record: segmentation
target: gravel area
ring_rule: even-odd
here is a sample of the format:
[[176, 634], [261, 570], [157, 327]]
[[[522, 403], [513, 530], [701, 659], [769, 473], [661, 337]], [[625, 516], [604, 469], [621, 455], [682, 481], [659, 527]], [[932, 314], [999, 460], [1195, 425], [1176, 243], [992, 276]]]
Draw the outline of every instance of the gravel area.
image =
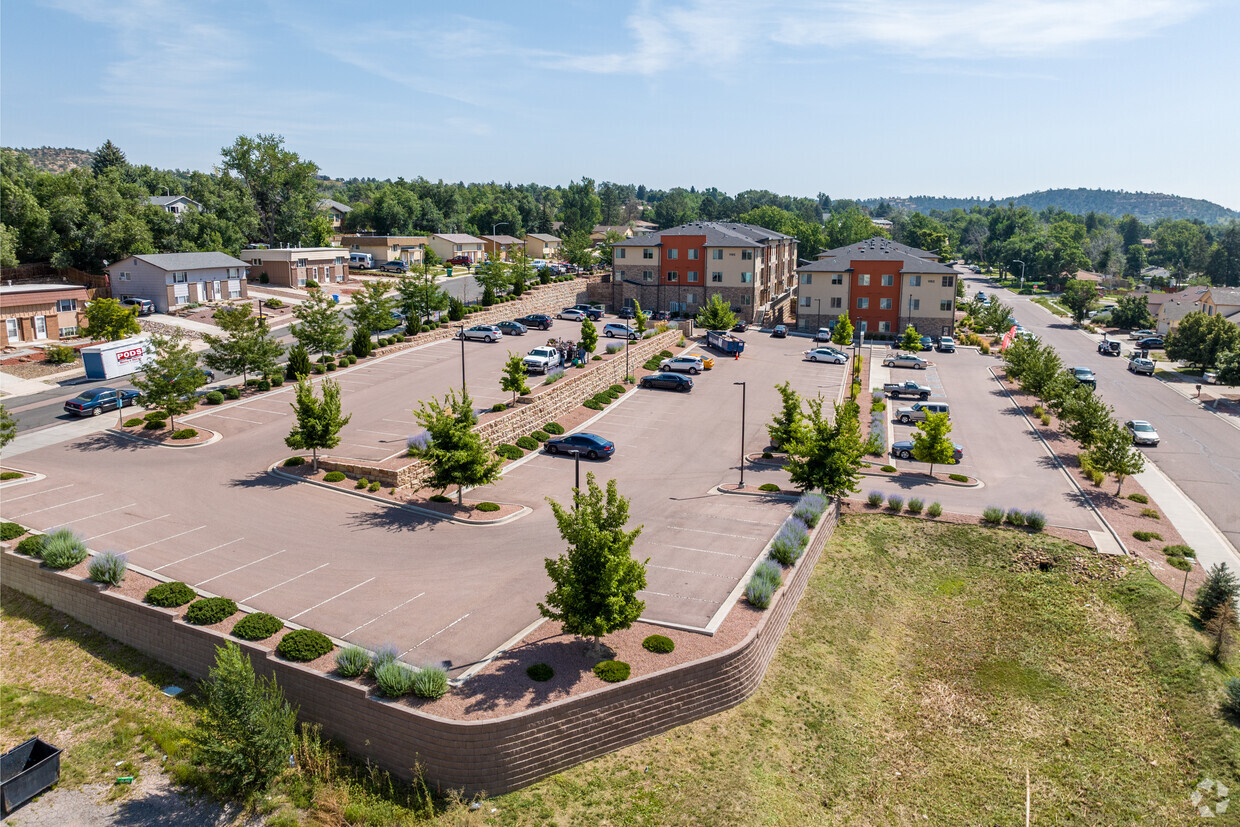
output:
[[54, 364], [44, 361], [21, 361], [11, 364], [6, 364], [0, 367], [0, 372], [17, 378], [33, 380], [56, 376], [82, 370], [81, 363], [77, 360], [67, 364]]
[[114, 788], [106, 784], [92, 784], [73, 789], [54, 789], [10, 814], [3, 823], [17, 827], [76, 827], [90, 825], [126, 825], [130, 827], [156, 827], [160, 825], [177, 825], [181, 827], [246, 827], [263, 824], [260, 817], [243, 815], [237, 805], [223, 806], [212, 799], [174, 788], [166, 777], [153, 768], [139, 775], [121, 799], [107, 800]]
[[[452, 497], [454, 501], [447, 503], [432, 502], [429, 498], [438, 493], [430, 489], [415, 491], [398, 490], [393, 495], [390, 488], [382, 487], [375, 491], [364, 491], [369, 496], [376, 497], [397, 504], [408, 504], [461, 519], [469, 520], [492, 521], [520, 512], [524, 505], [511, 503], [498, 503], [500, 510], [486, 512], [477, 510], [476, 505], [487, 500], [473, 496], [466, 499], [463, 506], [458, 506], [455, 501], [455, 489], [447, 491], [446, 495]], [[322, 483], [327, 472], [322, 469], [312, 473], [310, 464], [299, 466], [281, 467], [280, 471]], [[355, 488], [356, 479], [351, 476], [342, 481], [328, 484], [343, 490], [363, 492]]]

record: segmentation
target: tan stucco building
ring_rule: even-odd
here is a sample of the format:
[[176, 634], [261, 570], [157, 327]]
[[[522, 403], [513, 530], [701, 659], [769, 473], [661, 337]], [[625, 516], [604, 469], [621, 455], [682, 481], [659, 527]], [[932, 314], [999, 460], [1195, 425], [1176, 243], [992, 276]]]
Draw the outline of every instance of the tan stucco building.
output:
[[52, 284], [20, 283], [15, 285], [0, 286], [0, 347], [10, 347], [27, 344], [50, 343], [79, 335], [79, 328], [85, 325], [83, 311], [88, 298], [87, 287], [71, 284]]
[[348, 250], [340, 247], [296, 248], [246, 249], [241, 251], [241, 257], [250, 265], [252, 278], [261, 279], [261, 275], [265, 273], [270, 284], [283, 287], [304, 288], [309, 280], [322, 285], [344, 282], [348, 276]]

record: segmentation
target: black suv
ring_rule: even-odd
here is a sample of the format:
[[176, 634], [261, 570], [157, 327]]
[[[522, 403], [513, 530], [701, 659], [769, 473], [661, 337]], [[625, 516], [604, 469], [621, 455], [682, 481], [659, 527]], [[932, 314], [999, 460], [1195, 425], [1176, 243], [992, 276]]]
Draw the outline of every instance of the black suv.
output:
[[531, 314], [526, 316], [517, 318], [515, 321], [530, 328], [545, 330], [550, 329], [553, 324], [553, 320], [550, 316], [543, 314]]

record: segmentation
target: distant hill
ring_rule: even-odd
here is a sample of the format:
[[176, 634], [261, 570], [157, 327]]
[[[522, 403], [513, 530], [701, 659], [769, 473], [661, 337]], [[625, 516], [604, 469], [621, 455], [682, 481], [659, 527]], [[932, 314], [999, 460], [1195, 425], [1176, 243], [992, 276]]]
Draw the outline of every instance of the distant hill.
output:
[[1240, 219], [1240, 213], [1209, 201], [1159, 193], [1150, 193], [1078, 188], [1074, 189], [1055, 189], [999, 199], [968, 199], [921, 196], [865, 199], [857, 202], [871, 208], [884, 201], [896, 207], [924, 213], [934, 210], [969, 209], [975, 206], [985, 207], [989, 204], [1005, 205], [1010, 201], [1037, 211], [1053, 206], [1075, 214], [1085, 214], [1091, 211], [1116, 217], [1131, 214], [1147, 224], [1163, 218], [1182, 219], [1199, 219], [1209, 225]]
[[15, 151], [26, 154], [36, 168], [53, 173], [61, 173], [76, 167], [89, 167], [92, 160], [92, 152], [73, 148], [45, 147], [34, 148], [16, 148]]

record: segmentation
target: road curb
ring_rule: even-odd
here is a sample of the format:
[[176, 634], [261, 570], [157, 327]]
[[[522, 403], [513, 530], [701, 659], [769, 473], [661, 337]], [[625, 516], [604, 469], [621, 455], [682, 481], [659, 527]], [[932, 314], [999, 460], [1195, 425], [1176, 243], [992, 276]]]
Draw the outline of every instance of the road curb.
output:
[[972, 483], [963, 483], [952, 480], [940, 480], [927, 474], [923, 475], [915, 472], [904, 472], [890, 473], [879, 470], [869, 470], [862, 468], [859, 472], [864, 475], [886, 479], [901, 479], [951, 487], [966, 488], [985, 488], [985, 482], [974, 477]]
[[46, 475], [20, 468], [4, 465], [4, 470], [19, 472], [27, 476], [17, 479], [0, 482], [0, 488], [15, 487], [24, 484], [36, 482], [46, 479]]
[[129, 432], [119, 428], [108, 428], [106, 432], [115, 434], [130, 440], [153, 446], [178, 450], [187, 450], [204, 447], [214, 444], [222, 439], [222, 434], [215, 430], [199, 426], [203, 430], [207, 430], [212, 434], [211, 438], [203, 442], [187, 445], [175, 445], [149, 439], [137, 434]]
[[795, 502], [799, 500], [801, 495], [781, 492], [770, 492], [760, 491], [757, 487], [742, 490], [736, 489], [728, 489], [723, 486], [726, 484], [720, 484], [713, 489], [713, 491], [722, 494], [758, 497], [781, 500], [791, 502]]

